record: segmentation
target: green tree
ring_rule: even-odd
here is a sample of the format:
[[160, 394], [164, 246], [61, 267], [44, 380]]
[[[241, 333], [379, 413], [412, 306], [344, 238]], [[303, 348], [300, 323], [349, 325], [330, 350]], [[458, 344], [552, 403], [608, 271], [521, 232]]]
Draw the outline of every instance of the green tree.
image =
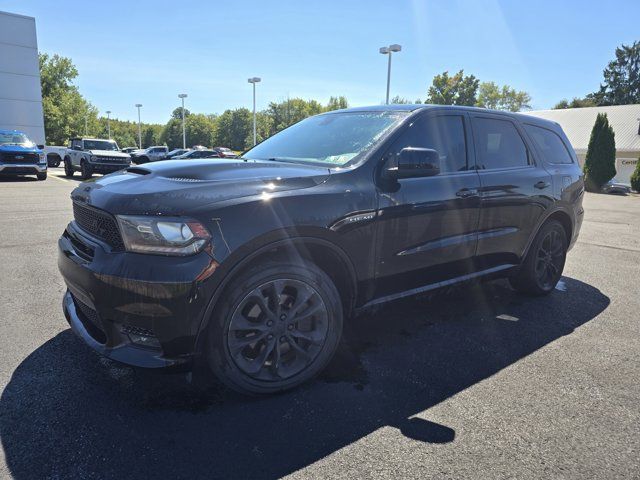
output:
[[623, 44], [615, 50], [615, 54], [616, 58], [610, 62], [603, 72], [604, 82], [600, 86], [600, 90], [590, 96], [597, 101], [599, 105], [616, 105], [635, 104], [640, 103], [640, 41], [635, 41], [632, 45], [628, 46]]
[[279, 102], [271, 102], [268, 107], [266, 113], [272, 117], [272, 129], [270, 133], [272, 135], [310, 116], [321, 113], [324, 109], [320, 103], [314, 100], [306, 100], [299, 98], [294, 98]]
[[345, 96], [341, 96], [335, 97], [331, 96], [327, 104], [324, 108], [324, 111], [331, 111], [335, 110], [348, 108], [348, 102]]
[[414, 103], [407, 99], [398, 95], [396, 95], [391, 99], [389, 103], [392, 104], [409, 104]]
[[62, 145], [67, 143], [68, 139], [72, 136], [85, 134], [85, 121], [88, 133], [97, 132], [100, 127], [97, 116], [97, 109], [84, 99], [73, 82], [78, 75], [78, 71], [70, 59], [57, 55], [39, 54], [39, 59], [44, 119], [46, 138], [46, 143], [52, 145]]
[[598, 192], [605, 183], [616, 175], [615, 162], [616, 151], [615, 146], [615, 135], [613, 129], [609, 124], [607, 114], [598, 114], [593, 128], [591, 134], [584, 166], [585, 180], [585, 185], [588, 191]]
[[553, 108], [555, 109], [578, 108], [583, 108], [588, 107], [597, 106], [597, 102], [589, 96], [582, 98], [575, 97], [569, 102], [568, 100], [564, 99], [557, 103]]
[[446, 71], [434, 77], [431, 85], [428, 90], [428, 97], [426, 103], [445, 105], [461, 105], [472, 106], [477, 103], [477, 95], [479, 84], [479, 80], [473, 75], [464, 76], [464, 71], [462, 70], [450, 77], [448, 71]]
[[197, 145], [202, 145], [208, 147], [212, 147], [214, 143], [214, 136], [216, 128], [215, 122], [209, 118], [209, 116], [202, 114], [190, 114], [185, 120], [185, 129], [188, 145], [194, 146]]
[[639, 158], [633, 173], [632, 172], [631, 179], [631, 186], [633, 190], [640, 193], [640, 158]]
[[503, 110], [514, 112], [530, 109], [531, 96], [526, 92], [516, 90], [507, 85], [500, 86], [493, 82], [482, 82], [479, 86], [477, 106], [490, 109]]
[[213, 144], [217, 146], [222, 146], [241, 151], [242, 151], [252, 144], [247, 140], [252, 137], [253, 127], [252, 118], [252, 113], [246, 107], [233, 110], [226, 110], [223, 114], [218, 117]]

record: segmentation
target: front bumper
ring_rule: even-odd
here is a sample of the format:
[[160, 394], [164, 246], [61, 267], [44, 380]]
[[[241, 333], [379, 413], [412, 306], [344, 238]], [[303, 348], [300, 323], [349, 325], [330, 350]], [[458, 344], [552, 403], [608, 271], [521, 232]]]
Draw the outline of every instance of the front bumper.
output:
[[[202, 280], [202, 273], [210, 271], [212, 258], [203, 253], [190, 257], [167, 257], [111, 251], [109, 246], [87, 234], [72, 222], [59, 240], [58, 266], [68, 289], [63, 298], [63, 310], [72, 330], [92, 348], [107, 357], [123, 363], [146, 368], [182, 367], [191, 365], [195, 352], [196, 338], [210, 297]], [[135, 339], [141, 333], [153, 341], [144, 345]]]
[[27, 163], [23, 164], [13, 163], [0, 163], [0, 175], [31, 175], [41, 173], [47, 172], [47, 164], [39, 164]]

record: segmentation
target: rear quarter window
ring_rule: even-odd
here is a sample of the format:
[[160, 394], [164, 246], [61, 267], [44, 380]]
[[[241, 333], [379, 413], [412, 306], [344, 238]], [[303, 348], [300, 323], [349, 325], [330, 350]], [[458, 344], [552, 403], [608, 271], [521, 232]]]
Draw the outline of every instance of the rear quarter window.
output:
[[559, 135], [548, 129], [528, 124], [525, 124], [524, 127], [526, 131], [532, 138], [536, 146], [541, 152], [546, 161], [555, 164], [573, 164], [573, 159], [567, 147]]

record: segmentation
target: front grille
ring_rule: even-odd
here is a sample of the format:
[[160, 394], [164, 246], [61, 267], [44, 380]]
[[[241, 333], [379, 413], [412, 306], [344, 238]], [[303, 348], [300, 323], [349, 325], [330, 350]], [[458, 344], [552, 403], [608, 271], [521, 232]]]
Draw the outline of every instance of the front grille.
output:
[[117, 157], [102, 156], [98, 156], [97, 159], [98, 162], [107, 163], [125, 164], [129, 163], [127, 158]]
[[9, 164], [38, 164], [39, 160], [39, 155], [34, 153], [4, 152], [0, 154], [0, 159], [2, 163]]
[[75, 202], [73, 204], [74, 218], [79, 227], [96, 237], [104, 241], [111, 246], [114, 251], [124, 251], [124, 244], [117, 225], [116, 221], [113, 216], [101, 210]]
[[97, 341], [100, 343], [105, 344], [107, 339], [98, 314], [95, 310], [81, 301], [76, 297], [72, 295], [73, 300], [79, 317], [88, 333]]

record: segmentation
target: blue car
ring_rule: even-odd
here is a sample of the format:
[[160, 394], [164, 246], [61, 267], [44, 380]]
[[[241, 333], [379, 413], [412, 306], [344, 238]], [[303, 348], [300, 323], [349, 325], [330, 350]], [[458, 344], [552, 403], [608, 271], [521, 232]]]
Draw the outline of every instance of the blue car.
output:
[[0, 176], [31, 175], [36, 175], [38, 180], [46, 180], [47, 176], [47, 163], [46, 156], [43, 151], [43, 146], [36, 145], [25, 133], [15, 130], [6, 130], [0, 129]]

